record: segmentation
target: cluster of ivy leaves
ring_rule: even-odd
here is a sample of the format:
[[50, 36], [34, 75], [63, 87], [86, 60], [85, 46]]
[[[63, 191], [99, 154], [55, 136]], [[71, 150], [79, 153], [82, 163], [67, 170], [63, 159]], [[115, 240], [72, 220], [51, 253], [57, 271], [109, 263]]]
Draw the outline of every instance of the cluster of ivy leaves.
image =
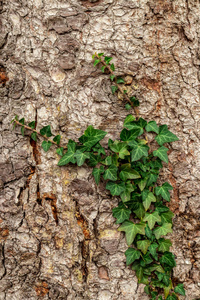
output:
[[[164, 299], [171, 300], [178, 300], [178, 294], [185, 296], [185, 291], [182, 283], [174, 287], [172, 281], [172, 269], [176, 266], [175, 257], [170, 251], [171, 243], [170, 239], [164, 238], [167, 234], [172, 232], [172, 222], [173, 214], [165, 203], [170, 201], [170, 192], [173, 188], [168, 182], [158, 185], [157, 182], [160, 170], [163, 166], [163, 162], [168, 164], [168, 148], [164, 145], [178, 140], [177, 136], [168, 130], [167, 125], [158, 126], [155, 121], [147, 121], [142, 118], [137, 119], [131, 114], [125, 118], [124, 127], [120, 134], [120, 139], [114, 141], [109, 138], [108, 147], [104, 148], [100, 142], [106, 136], [106, 132], [95, 128], [91, 125], [85, 130], [84, 134], [80, 137], [78, 142], [69, 139], [66, 152], [60, 145], [60, 135], [56, 135], [53, 139], [54, 144], [58, 145], [57, 153], [61, 156], [57, 166], [64, 166], [68, 164], [76, 164], [80, 167], [85, 163], [94, 169], [92, 172], [97, 186], [101, 180], [105, 181], [105, 188], [110, 191], [112, 196], [118, 196], [120, 199], [118, 206], [112, 210], [113, 215], [116, 219], [116, 223], [120, 225], [118, 230], [124, 232], [128, 248], [125, 253], [127, 266], [130, 266], [135, 272], [139, 282], [145, 284], [145, 292], [149, 295], [151, 300], [160, 300]], [[39, 133], [46, 139], [42, 144], [42, 148], [47, 152], [50, 148], [53, 142], [49, 139], [52, 135], [50, 124], [49, 125], [42, 128]], [[151, 151], [147, 139], [149, 131], [154, 135], [154, 142], [157, 146], [154, 151]], [[31, 138], [36, 141], [38, 133], [34, 130], [36, 122], [32, 122], [27, 125], [33, 130]], [[17, 116], [13, 121], [17, 120], [21, 125], [22, 134], [24, 135], [24, 118], [19, 120]], [[100, 52], [98, 61], [94, 65], [100, 64], [103, 54]], [[105, 57], [105, 62], [108, 66], [112, 58]], [[115, 70], [113, 64], [110, 70]], [[105, 68], [101, 69], [104, 73]]]

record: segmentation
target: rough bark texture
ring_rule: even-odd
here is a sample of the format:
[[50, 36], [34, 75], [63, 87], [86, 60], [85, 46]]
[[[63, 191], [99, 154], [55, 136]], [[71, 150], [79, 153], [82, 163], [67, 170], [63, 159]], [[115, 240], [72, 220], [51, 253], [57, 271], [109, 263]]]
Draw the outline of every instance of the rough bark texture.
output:
[[184, 282], [187, 293], [186, 300], [200, 299], [200, 241], [198, 220], [200, 211], [199, 192], [200, 167], [199, 140], [200, 110], [199, 101], [200, 75], [199, 71], [200, 59], [199, 45], [200, 35], [200, 8], [198, 0], [142, 0], [138, 1], [126, 0], [101, 0], [97, 1], [59, 0], [0, 0], [1, 21], [0, 48], [1, 53], [0, 68], [0, 79], [2, 83], [0, 90], [1, 100], [0, 123], [1, 136], [0, 140], [1, 158], [0, 186], [1, 190], [0, 211], [1, 215], [0, 224], [0, 300], [15, 300], [55, 299], [142, 300], [149, 299], [143, 292], [143, 285], [138, 285], [134, 272], [126, 266], [124, 252], [127, 248], [123, 234], [118, 231], [110, 210], [117, 205], [118, 199], [114, 199], [106, 192], [104, 182], [97, 188], [91, 175], [91, 169], [85, 167], [57, 167], [58, 158], [53, 150], [47, 154], [27, 136], [23, 139], [18, 128], [13, 132], [9, 123], [16, 114], [23, 116], [29, 121], [36, 120], [38, 128], [51, 123], [54, 133], [62, 133], [64, 139], [72, 138], [77, 139], [89, 124], [109, 132], [108, 138], [118, 138], [126, 112], [121, 101], [111, 94], [109, 78], [92, 66], [91, 56], [96, 50], [113, 56], [118, 72], [123, 75], [130, 75], [138, 89], [134, 91], [141, 101], [140, 112], [142, 117], [148, 120], [154, 119], [161, 124], [168, 124], [170, 130], [178, 135], [181, 141], [172, 144], [168, 163], [159, 180], [168, 180], [174, 188], [170, 207], [175, 214], [173, 239], [173, 251], [176, 256], [177, 266], [174, 272], [174, 281]]

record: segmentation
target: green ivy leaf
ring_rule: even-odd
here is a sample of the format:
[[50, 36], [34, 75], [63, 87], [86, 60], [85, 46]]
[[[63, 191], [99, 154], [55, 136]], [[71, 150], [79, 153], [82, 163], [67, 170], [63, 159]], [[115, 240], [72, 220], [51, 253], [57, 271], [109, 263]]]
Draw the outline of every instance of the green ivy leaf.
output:
[[163, 125], [159, 126], [159, 134], [157, 135], [155, 139], [160, 146], [161, 146], [165, 143], [167, 143], [179, 140], [177, 136], [168, 130], [168, 129], [167, 125]]
[[89, 166], [94, 167], [101, 161], [101, 156], [100, 155], [96, 155], [92, 153], [89, 154], [90, 156], [88, 164]]
[[102, 72], [104, 73], [106, 66], [102, 66], [101, 69]]
[[95, 60], [93, 65], [95, 66], [102, 61], [99, 59], [97, 59]]
[[130, 164], [125, 164], [121, 166], [121, 171], [119, 175], [122, 180], [125, 181], [128, 179], [134, 179], [141, 178], [140, 174], [135, 170], [131, 168]]
[[23, 125], [21, 128], [21, 133], [23, 137], [24, 135], [24, 133], [25, 129]]
[[20, 123], [24, 125], [25, 119], [23, 118], [19, 120], [19, 124]]
[[149, 246], [150, 246], [151, 242], [152, 241], [150, 241], [146, 239], [147, 240], [143, 240], [137, 241], [137, 248], [141, 250], [144, 254], [146, 254]]
[[104, 55], [104, 53], [98, 53], [98, 57], [100, 57]]
[[168, 295], [168, 296], [166, 300], [178, 300], [177, 296], [173, 293], [174, 294]]
[[46, 152], [49, 150], [52, 144], [50, 141], [43, 141], [41, 147], [42, 145], [43, 150]]
[[36, 143], [37, 139], [37, 134], [38, 133], [34, 132], [31, 134], [31, 137]]
[[110, 69], [113, 71], [115, 71], [115, 67], [113, 63], [110, 65]]
[[125, 119], [123, 125], [125, 127], [127, 127], [125, 126], [129, 124], [134, 121], [135, 121], [135, 117], [133, 115], [129, 114]]
[[75, 154], [74, 153], [74, 157], [75, 157], [77, 161], [77, 165], [79, 166], [84, 165], [82, 164], [86, 161], [85, 160], [90, 158], [90, 156], [89, 152], [82, 152], [81, 150], [77, 150]]
[[27, 125], [33, 129], [35, 129], [35, 121], [33, 121], [29, 123], [29, 124]]
[[131, 109], [131, 105], [127, 103], [125, 106], [126, 111], [127, 110], [130, 110]]
[[103, 176], [105, 180], [110, 179], [108, 180], [116, 181], [117, 179], [117, 173], [118, 169], [115, 165], [111, 165], [105, 172]]
[[129, 181], [127, 181], [125, 186], [125, 190], [120, 194], [121, 200], [124, 202], [130, 201], [130, 196], [132, 191], [134, 191], [134, 187], [132, 183]]
[[146, 190], [142, 192], [142, 195], [143, 205], [146, 211], [148, 210], [152, 202], [156, 202], [156, 198], [153, 193]]
[[111, 86], [112, 93], [114, 94], [118, 89], [118, 87], [116, 86]]
[[121, 201], [118, 206], [118, 207], [112, 209], [113, 217], [117, 219], [116, 224], [122, 223], [126, 220], [130, 220], [129, 219], [131, 212], [132, 211], [125, 207], [125, 206]]
[[61, 148], [56, 149], [56, 153], [61, 156], [63, 156], [63, 152], [64, 148], [63, 147], [59, 147]]
[[143, 191], [147, 183], [147, 179], [145, 177], [143, 180], [142, 178], [139, 182], [138, 180], [138, 185], [140, 189], [140, 191]]
[[162, 265], [166, 265], [165, 264], [173, 268], [174, 267], [176, 266], [175, 257], [171, 252], [168, 252], [166, 251], [159, 260]]
[[111, 194], [111, 195], [116, 196], [114, 195], [118, 196], [123, 192], [125, 191], [125, 183], [123, 182], [118, 183], [110, 181], [108, 183], [107, 181], [106, 188], [108, 190], [110, 190]]
[[121, 84], [125, 83], [124, 78], [123, 80], [120, 76], [118, 79], [117, 77], [117, 84], [120, 84], [123, 83]]
[[159, 129], [155, 121], [152, 121], [148, 122], [148, 123], [145, 128], [147, 132], [151, 132], [152, 131], [158, 134], [159, 133]]
[[90, 125], [85, 131], [83, 136], [80, 138], [79, 139], [80, 142], [83, 142], [84, 146], [88, 147], [89, 149], [99, 142], [99, 141], [103, 139], [107, 133], [107, 132], [98, 129], [94, 129], [92, 125]]
[[130, 154], [128, 150], [127, 151], [128, 146], [126, 142], [122, 142], [116, 141], [112, 144], [110, 144], [110, 148], [113, 152], [118, 153], [120, 158], [123, 159], [124, 159], [125, 156]]
[[155, 260], [158, 260], [158, 256], [157, 252], [158, 244], [156, 243], [152, 243], [149, 247], [149, 251], [152, 256]]
[[51, 137], [52, 136], [51, 129], [50, 125], [46, 125], [48, 126], [44, 126], [40, 131], [40, 133], [42, 136]]
[[170, 291], [173, 287], [171, 279], [169, 285], [169, 286], [164, 288], [164, 292], [165, 300], [169, 294]]
[[136, 260], [140, 258], [140, 251], [137, 250], [133, 248], [128, 248], [125, 253], [126, 259], [126, 264], [127, 266], [131, 264]]
[[121, 140], [124, 141], [131, 141], [136, 139], [136, 136], [137, 138], [140, 132], [140, 129], [134, 130], [136, 129], [130, 130], [130, 131], [124, 128], [121, 132], [120, 137]]
[[167, 152], [169, 149], [163, 146], [161, 146], [161, 147], [154, 151], [153, 150], [153, 154], [156, 158], [156, 156], [158, 157], [163, 161], [167, 163], [168, 163], [168, 157]]
[[160, 214], [161, 218], [162, 224], [167, 223], [171, 223], [172, 225], [172, 219], [174, 216], [174, 214], [169, 210], [170, 211], [166, 212]]
[[108, 65], [112, 59], [112, 57], [109, 57], [105, 56], [104, 60], [106, 63]]
[[110, 75], [111, 82], [112, 81], [113, 81], [115, 77], [115, 75]]
[[67, 151], [59, 161], [58, 164], [58, 166], [62, 166], [68, 164], [69, 162], [74, 163], [76, 162], [75, 156], [76, 148], [76, 143], [74, 142], [75, 141], [69, 140], [68, 145], [68, 149]]
[[[140, 160], [139, 159], [144, 156], [148, 156], [148, 153], [149, 147], [145, 145], [140, 144], [135, 141], [131, 142], [132, 149], [131, 154], [131, 159], [132, 163], [134, 161]], [[130, 143], [129, 144], [130, 146]]]
[[103, 172], [104, 174], [104, 167], [102, 166], [99, 167], [101, 168], [94, 168], [92, 173], [95, 179], [96, 184], [98, 185], [100, 180], [100, 176]]
[[60, 135], [56, 135], [53, 139], [53, 141], [57, 143], [58, 146], [60, 144], [61, 136]]
[[163, 252], [164, 253], [165, 251], [169, 251], [169, 250], [172, 245], [171, 241], [168, 239], [167, 239], [162, 238], [158, 240], [159, 245], [158, 250], [159, 252]]
[[179, 294], [185, 296], [185, 292], [183, 284], [179, 284], [175, 287], [174, 291]]
[[164, 199], [169, 202], [170, 200], [170, 195], [169, 190], [173, 190], [173, 187], [167, 182], [166, 182], [160, 187], [156, 187], [155, 190], [156, 195], [161, 195], [163, 198]]
[[137, 203], [137, 209], [134, 209], [133, 211], [136, 215], [138, 218], [142, 219], [144, 217], [145, 213], [145, 211], [142, 203]]
[[144, 219], [143, 217], [143, 221], [147, 222], [145, 221], [149, 222], [148, 223], [149, 228], [152, 229], [155, 225], [156, 222], [158, 222], [156, 223], [161, 222], [161, 218], [157, 212], [153, 212], [152, 214], [148, 213], [146, 213]]
[[125, 231], [126, 235], [126, 240], [129, 247], [133, 242], [137, 234], [145, 235], [145, 224], [140, 223], [134, 224], [134, 223], [130, 221], [126, 221], [117, 229], [120, 231]]
[[161, 237], [161, 236], [166, 235], [169, 233], [172, 233], [172, 228], [171, 230], [172, 224], [166, 223], [165, 223], [160, 227], [158, 227], [153, 231], [155, 235], [157, 240]]

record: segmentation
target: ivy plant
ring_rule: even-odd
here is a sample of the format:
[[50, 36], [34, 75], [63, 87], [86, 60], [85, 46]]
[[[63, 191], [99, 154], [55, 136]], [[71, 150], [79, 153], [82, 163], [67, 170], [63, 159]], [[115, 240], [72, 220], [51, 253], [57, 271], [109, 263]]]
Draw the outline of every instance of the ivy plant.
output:
[[[129, 96], [126, 91], [124, 78], [114, 75], [115, 67], [112, 61], [112, 57], [108, 57], [101, 53], [93, 55], [94, 66], [101, 65], [101, 71], [109, 75], [112, 83], [111, 90], [113, 94], [118, 91], [123, 95], [126, 108], [133, 108], [135, 115], [129, 114], [124, 121], [124, 127], [119, 135], [119, 139], [114, 141], [109, 139], [106, 149], [101, 144], [101, 140], [106, 136], [107, 132], [94, 128], [91, 124], [85, 131], [78, 141], [69, 140], [66, 147], [60, 144], [61, 136], [57, 135], [50, 139], [53, 136], [50, 125], [43, 127], [40, 131], [36, 130], [34, 121], [25, 126], [25, 118], [19, 119], [17, 115], [12, 121], [16, 125], [20, 125], [23, 136], [25, 129], [31, 130], [31, 137], [35, 142], [39, 136], [43, 136], [42, 148], [46, 153], [54, 143], [57, 147], [56, 153], [60, 155], [58, 166], [64, 166], [69, 164], [81, 166], [85, 163], [91, 167], [95, 182], [98, 186], [100, 181], [105, 181], [105, 187], [113, 197], [119, 197], [119, 203], [117, 207], [113, 208], [112, 212], [117, 224], [121, 224], [117, 230], [124, 232], [128, 248], [125, 253], [127, 266], [131, 267], [135, 272], [139, 282], [145, 285], [144, 289], [151, 299], [160, 299], [174, 300], [178, 299], [178, 295], [185, 295], [183, 283], [173, 287], [172, 276], [172, 269], [176, 266], [175, 257], [170, 251], [171, 241], [165, 237], [168, 233], [172, 233], [172, 222], [173, 214], [166, 204], [170, 199], [170, 191], [174, 188], [166, 181], [160, 186], [157, 182], [159, 173], [163, 166], [163, 162], [168, 164], [167, 144], [178, 140], [177, 136], [168, 129], [167, 125], [159, 125], [154, 121], [147, 121], [140, 117], [137, 107], [140, 101], [134, 96]], [[149, 131], [155, 138], [149, 142], [148, 135]], [[152, 142], [154, 142], [154, 151], [150, 150]]]

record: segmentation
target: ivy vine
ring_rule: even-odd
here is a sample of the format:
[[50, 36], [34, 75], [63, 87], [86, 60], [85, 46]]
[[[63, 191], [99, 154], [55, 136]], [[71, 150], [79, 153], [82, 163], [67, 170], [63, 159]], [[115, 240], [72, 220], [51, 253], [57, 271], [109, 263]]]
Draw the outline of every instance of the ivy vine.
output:
[[[125, 253], [127, 266], [130, 266], [136, 273], [139, 283], [145, 284], [144, 290], [152, 300], [159, 299], [175, 300], [179, 299], [178, 294], [185, 296], [185, 291], [182, 283], [173, 287], [172, 278], [172, 269], [176, 266], [175, 257], [170, 251], [171, 243], [170, 239], [163, 238], [169, 233], [172, 233], [172, 222], [173, 214], [165, 203], [170, 201], [170, 192], [173, 188], [168, 182], [164, 182], [160, 187], [157, 182], [160, 170], [163, 166], [163, 162], [168, 163], [168, 157], [167, 153], [169, 149], [164, 145], [178, 140], [177, 136], [168, 130], [167, 124], [158, 126], [155, 121], [147, 121], [140, 117], [137, 107], [139, 103], [138, 99], [134, 96], [129, 96], [125, 87], [125, 80], [121, 77], [114, 75], [115, 67], [112, 62], [112, 57], [108, 57], [101, 53], [93, 55], [94, 66], [101, 65], [101, 71], [109, 75], [112, 82], [111, 90], [113, 94], [119, 91], [124, 97], [126, 109], [133, 108], [135, 115], [129, 114], [124, 121], [124, 129], [121, 131], [119, 140], [114, 141], [109, 139], [107, 148], [102, 147], [100, 141], [106, 136], [106, 132], [95, 128], [91, 125], [85, 130], [84, 134], [80, 137], [78, 142], [69, 139], [67, 146], [61, 145], [61, 135], [56, 135], [51, 140], [52, 134], [50, 125], [44, 127], [39, 131], [36, 130], [34, 121], [25, 126], [25, 118], [19, 119], [17, 115], [12, 121], [16, 125], [20, 125], [22, 135], [24, 135], [25, 129], [31, 131], [31, 137], [35, 142], [39, 136], [43, 136], [44, 140], [41, 146], [46, 153], [53, 144], [58, 147], [56, 151], [61, 157], [57, 166], [63, 166], [69, 164], [76, 164], [80, 167], [85, 163], [94, 169], [92, 172], [97, 186], [102, 178], [106, 183], [106, 189], [110, 191], [111, 195], [120, 197], [120, 201], [117, 207], [112, 210], [113, 216], [117, 219], [116, 223], [120, 225], [118, 230], [124, 232], [128, 248]], [[154, 135], [154, 139], [149, 141], [148, 136], [149, 132]], [[154, 147], [153, 152], [151, 149], [152, 142]]]

